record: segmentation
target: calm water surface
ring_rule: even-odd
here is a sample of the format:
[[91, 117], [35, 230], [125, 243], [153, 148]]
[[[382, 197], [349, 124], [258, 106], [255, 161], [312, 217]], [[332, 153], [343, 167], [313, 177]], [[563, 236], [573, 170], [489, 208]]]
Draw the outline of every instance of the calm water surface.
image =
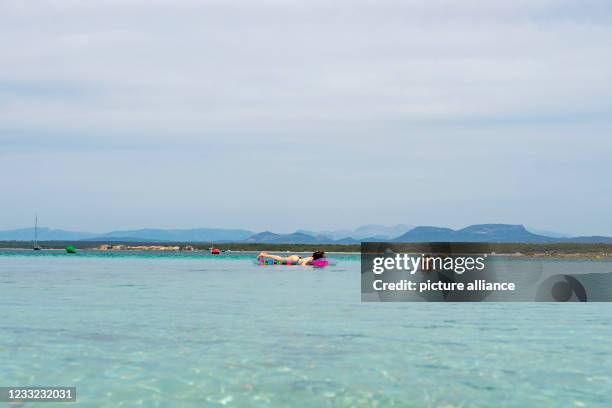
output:
[[[579, 304], [491, 303], [455, 304], [431, 303], [360, 303], [359, 258], [343, 255], [335, 267], [320, 270], [292, 267], [262, 267], [251, 264], [253, 254], [224, 256], [157, 254], [76, 254], [0, 251], [0, 386], [27, 385], [77, 386], [77, 406], [115, 406], [353, 407], [612, 407], [612, 306], [604, 303]], [[585, 262], [580, 267], [612, 270], [612, 262]], [[569, 262], [558, 262], [553, 267], [576, 268]]]

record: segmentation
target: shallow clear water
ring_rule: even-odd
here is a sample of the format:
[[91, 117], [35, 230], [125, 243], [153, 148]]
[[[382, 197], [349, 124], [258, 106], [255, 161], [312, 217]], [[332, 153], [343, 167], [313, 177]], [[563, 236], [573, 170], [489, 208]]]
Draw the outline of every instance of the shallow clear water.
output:
[[[62, 253], [0, 251], [0, 385], [38, 385], [77, 386], [77, 406], [120, 406], [353, 407], [468, 407], [612, 407], [612, 306], [604, 303], [581, 304], [491, 303], [361, 303], [358, 257], [341, 256], [337, 266], [320, 270], [297, 267], [264, 267], [253, 265], [251, 254], [214, 257], [203, 255], [82, 253], [73, 257]], [[581, 266], [611, 269], [610, 264], [600, 262]], [[570, 263], [557, 262], [553, 267], [574, 268]]]

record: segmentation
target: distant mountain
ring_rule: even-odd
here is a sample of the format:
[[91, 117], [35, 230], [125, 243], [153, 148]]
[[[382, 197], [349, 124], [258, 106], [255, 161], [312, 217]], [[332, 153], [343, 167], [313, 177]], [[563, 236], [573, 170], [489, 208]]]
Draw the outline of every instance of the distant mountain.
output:
[[327, 237], [333, 240], [345, 238], [350, 237], [353, 232], [352, 230], [328, 230], [316, 231], [310, 230], [299, 229], [295, 232], [300, 233], [312, 236], [317, 236], [322, 235]]
[[455, 232], [454, 230], [448, 228], [444, 228], [427, 226], [421, 226], [413, 229], [398, 237], [394, 239], [394, 241], [403, 242], [430, 242], [434, 241], [439, 242], [448, 241], [448, 238], [453, 236]]
[[[201, 228], [195, 229], [147, 229], [112, 231], [107, 233], [99, 234], [51, 229], [42, 227], [38, 229], [38, 241], [75, 241], [79, 240], [115, 242], [120, 241], [133, 242], [235, 242], [281, 244], [357, 244], [362, 241], [367, 242], [382, 241], [405, 242], [488, 242], [540, 243], [612, 243], [612, 238], [603, 236], [586, 236], [574, 237], [552, 236], [534, 233], [521, 225], [497, 224], [479, 224], [456, 230], [448, 228], [428, 226], [420, 226], [405, 231], [408, 226], [400, 225], [388, 227], [376, 225], [367, 225], [348, 232], [352, 235], [338, 236], [338, 230], [331, 235], [299, 230], [290, 234], [279, 234], [268, 231], [257, 233], [240, 229]], [[34, 237], [34, 228], [25, 228], [7, 231], [0, 231], [0, 240], [9, 241], [31, 241]], [[390, 236], [392, 231], [404, 231], [396, 236]]]
[[219, 229], [209, 228], [187, 229], [149, 229], [117, 231], [112, 231], [104, 234], [100, 234], [95, 237], [95, 240], [116, 240], [120, 239], [133, 241], [138, 240], [144, 242], [148, 241], [165, 242], [200, 242], [223, 241], [241, 241], [253, 235], [252, 231], [237, 229]]
[[[361, 241], [353, 239], [354, 238], [346, 237], [348, 238], [344, 238], [337, 240], [336, 239], [333, 243], [337, 244], [348, 245], [360, 244]], [[363, 240], [366, 242], [368, 241], [373, 242], [379, 241], [376, 239], [367, 239], [367, 238]]]
[[[606, 237], [588, 237], [558, 238], [535, 234], [529, 231], [523, 225], [495, 224], [479, 224], [456, 230], [448, 228], [427, 226], [416, 227], [393, 239], [386, 239], [376, 235], [363, 237], [359, 239], [348, 237], [337, 239], [323, 235], [315, 235], [299, 231], [292, 234], [278, 234], [268, 231], [256, 234], [242, 241], [252, 243], [287, 244], [357, 244], [362, 241], [367, 242], [391, 240], [395, 242], [486, 242], [497, 243], [509, 242], [516, 243], [520, 242], [531, 243], [549, 243], [568, 242], [601, 243], [612, 242], [612, 238]], [[380, 232], [380, 229], [365, 227], [361, 231], [372, 232]]]
[[298, 230], [295, 232], [299, 232], [314, 236], [320, 235], [328, 237], [334, 240], [338, 240], [346, 238], [351, 238], [358, 241], [362, 240], [365, 238], [371, 239], [373, 238], [385, 240], [394, 238], [405, 233], [415, 227], [401, 224], [390, 226], [377, 225], [374, 224], [361, 226], [353, 230], [332, 230], [318, 231]]
[[297, 232], [289, 234], [278, 234], [267, 231], [256, 234], [242, 242], [251, 243], [289, 244], [330, 244], [353, 245], [358, 244], [362, 241], [367, 242], [371, 242], [388, 241], [388, 240], [376, 237], [366, 237], [361, 240], [357, 240], [353, 238], [347, 237], [339, 239], [333, 239], [324, 235], [319, 235], [315, 236], [301, 232]]
[[254, 243], [263, 242], [270, 242], [274, 241], [280, 237], [282, 236], [282, 235], [270, 232], [271, 231], [265, 231], [260, 233], [254, 234], [251, 236], [245, 239], [244, 242], [250, 242]]
[[359, 227], [355, 229], [353, 234], [348, 237], [350, 237], [359, 240], [366, 238], [376, 238], [391, 239], [405, 233], [410, 230], [414, 228], [414, 226], [411, 226], [402, 224], [398, 224], [393, 226], [371, 225], [366, 225]]
[[471, 226], [458, 230], [453, 230], [448, 228], [430, 227], [417, 227], [394, 239], [397, 242], [430, 242], [434, 241], [443, 242], [497, 242], [530, 243], [560, 243], [564, 242], [579, 243], [612, 243], [612, 238], [608, 237], [574, 237], [562, 238], [540, 235], [529, 232], [523, 225], [495, 224], [480, 224]]
[[[80, 240], [93, 237], [97, 234], [92, 233], [67, 231], [56, 229], [51, 229], [43, 227], [38, 227], [38, 241], [47, 241], [56, 240], [61, 241]], [[14, 230], [0, 231], [0, 240], [11, 241], [32, 241], [34, 238], [34, 228], [24, 228]]]
[[530, 232], [534, 234], [539, 235], [555, 238], [569, 238], [572, 236], [571, 235], [563, 233], [553, 231], [536, 229], [525, 226], [525, 229]]
[[314, 236], [305, 233], [299, 232], [288, 234], [277, 234], [267, 231], [261, 233], [255, 234], [243, 241], [249, 243], [268, 243], [275, 244], [273, 243], [294, 244], [313, 244], [334, 243], [335, 241], [328, 237], [320, 235]]
[[394, 241], [401, 242], [430, 242], [434, 241], [443, 242], [540, 242], [555, 242], [555, 238], [537, 235], [529, 232], [521, 225], [495, 224], [480, 224], [470, 226], [459, 230], [455, 230], [447, 228], [431, 227], [417, 227], [394, 239]]

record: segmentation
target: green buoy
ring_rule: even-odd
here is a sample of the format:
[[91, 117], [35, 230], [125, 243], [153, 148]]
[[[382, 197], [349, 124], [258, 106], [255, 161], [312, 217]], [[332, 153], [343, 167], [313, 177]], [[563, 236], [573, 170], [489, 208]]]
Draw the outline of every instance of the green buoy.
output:
[[78, 253], [77, 252], [77, 249], [73, 246], [68, 246], [65, 248], [67, 253], [74, 254]]

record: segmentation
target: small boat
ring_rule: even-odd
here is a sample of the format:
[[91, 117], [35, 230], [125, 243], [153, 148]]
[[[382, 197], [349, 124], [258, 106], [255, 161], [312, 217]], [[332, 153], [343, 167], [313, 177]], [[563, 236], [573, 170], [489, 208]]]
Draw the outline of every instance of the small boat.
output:
[[76, 254], [77, 252], [77, 250], [74, 246], [70, 245], [72, 246], [67, 246], [65, 249], [67, 253], [72, 254]]

